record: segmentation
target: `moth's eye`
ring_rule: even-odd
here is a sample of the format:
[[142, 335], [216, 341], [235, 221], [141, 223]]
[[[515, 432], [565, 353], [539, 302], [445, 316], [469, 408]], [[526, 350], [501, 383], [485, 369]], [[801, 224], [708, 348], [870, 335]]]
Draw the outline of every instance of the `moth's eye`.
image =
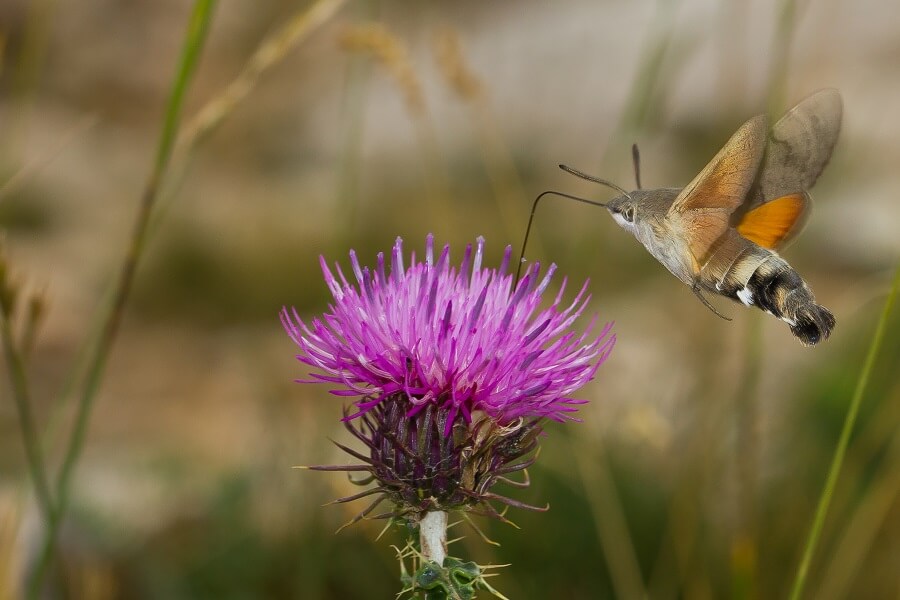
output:
[[621, 213], [623, 217], [627, 222], [632, 223], [634, 216], [634, 209], [631, 207], [629, 207], [624, 209]]

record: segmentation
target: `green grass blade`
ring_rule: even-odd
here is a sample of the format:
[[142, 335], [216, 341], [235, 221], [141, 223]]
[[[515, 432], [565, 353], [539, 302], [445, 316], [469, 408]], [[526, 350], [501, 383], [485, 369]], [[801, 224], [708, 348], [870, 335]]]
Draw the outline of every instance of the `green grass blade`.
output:
[[134, 278], [138, 261], [142, 253], [152, 210], [159, 194], [160, 183], [171, 156], [178, 129], [184, 96], [202, 50], [216, 0], [197, 0], [192, 11], [185, 42], [169, 100], [165, 112], [161, 135], [153, 167], [144, 191], [128, 249], [123, 261], [113, 300], [104, 319], [98, 344], [90, 359], [85, 383], [79, 399], [73, 432], [66, 450], [57, 485], [58, 503], [47, 528], [37, 568], [29, 586], [29, 598], [37, 598], [54, 549], [56, 536], [68, 505], [71, 477], [82, 451], [94, 398], [99, 388], [108, 358], [119, 327]]
[[796, 0], [784, 0], [779, 8], [774, 41], [774, 47], [771, 54], [770, 78], [768, 88], [768, 111], [770, 115], [779, 115], [785, 110], [785, 99], [787, 91], [788, 72], [790, 53], [798, 20]]
[[161, 136], [158, 147], [151, 182], [154, 177], [158, 179], [168, 163], [172, 153], [178, 130], [184, 97], [191, 79], [203, 47], [216, 0], [197, 0], [189, 23], [185, 44], [171, 94], [166, 109]]
[[13, 339], [11, 324], [4, 310], [0, 310], [0, 333], [14, 399], [20, 423], [30, 477], [34, 486], [38, 504], [42, 514], [48, 521], [52, 519], [54, 508], [42, 447], [33, 415], [29, 388], [23, 358]]
[[570, 456], [576, 457], [576, 466], [589, 504], [597, 534], [610, 574], [611, 582], [617, 598], [646, 598], [647, 593], [634, 544], [610, 468], [610, 464], [605, 454], [605, 442], [601, 439], [592, 439], [590, 462], [585, 449], [571, 447]]
[[814, 552], [822, 531], [826, 515], [832, 498], [859, 409], [876, 359], [883, 341], [887, 324], [900, 284], [900, 266], [898, 266], [892, 285], [874, 334], [864, 365], [859, 377], [843, 426], [842, 430], [818, 505], [814, 519], [805, 547], [803, 556], [797, 571], [790, 596], [790, 600], [797, 600], [801, 598]]
[[759, 390], [763, 364], [764, 349], [761, 314], [748, 315], [744, 346], [744, 358], [741, 377], [735, 400], [736, 449], [735, 454], [736, 478], [739, 491], [736, 506], [738, 520], [731, 542], [732, 598], [755, 598], [758, 578], [756, 568], [758, 545], [758, 509], [757, 505], [759, 462], [759, 425], [760, 421]]

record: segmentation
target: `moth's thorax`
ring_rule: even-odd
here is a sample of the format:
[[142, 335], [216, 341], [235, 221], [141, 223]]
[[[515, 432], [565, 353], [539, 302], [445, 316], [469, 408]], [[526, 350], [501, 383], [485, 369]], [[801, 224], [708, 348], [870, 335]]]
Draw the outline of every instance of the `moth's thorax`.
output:
[[656, 259], [678, 278], [686, 283], [691, 281], [693, 276], [692, 257], [686, 240], [680, 231], [673, 229], [672, 224], [664, 215], [649, 215], [643, 219], [636, 219], [634, 235]]

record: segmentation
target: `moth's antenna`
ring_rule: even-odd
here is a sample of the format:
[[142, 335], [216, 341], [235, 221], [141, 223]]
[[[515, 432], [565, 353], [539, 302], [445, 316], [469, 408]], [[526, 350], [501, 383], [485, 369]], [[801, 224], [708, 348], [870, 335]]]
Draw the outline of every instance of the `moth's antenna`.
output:
[[549, 190], [538, 195], [534, 200], [523, 241], [513, 289], [516, 287], [519, 281], [526, 247], [533, 221], [539, 201], [546, 195], [555, 195], [595, 206], [605, 207], [607, 204], [555, 191]]
[[586, 180], [590, 181], [609, 187], [618, 191], [630, 199], [631, 199], [629, 192], [607, 180], [592, 176], [566, 165], [560, 164], [559, 168], [569, 173]]
[[632, 155], [635, 175], [636, 185], [637, 191], [642, 189], [641, 183], [640, 170], [640, 154], [637, 143], [632, 144]]

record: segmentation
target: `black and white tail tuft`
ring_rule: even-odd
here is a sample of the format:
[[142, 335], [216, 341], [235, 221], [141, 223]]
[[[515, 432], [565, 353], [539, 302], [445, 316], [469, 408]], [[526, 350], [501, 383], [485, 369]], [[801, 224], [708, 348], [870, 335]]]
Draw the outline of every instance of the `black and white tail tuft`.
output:
[[806, 283], [792, 267], [780, 258], [767, 261], [756, 270], [747, 285], [747, 289], [752, 293], [756, 304], [762, 309], [785, 321], [790, 327], [793, 334], [806, 346], [812, 346], [828, 338], [836, 323], [834, 315], [823, 306], [816, 304], [814, 295]]
[[835, 325], [836, 321], [834, 316], [827, 308], [811, 302], [798, 308], [793, 319], [795, 324], [791, 325], [791, 332], [806, 346], [812, 346], [825, 339], [829, 336]]

